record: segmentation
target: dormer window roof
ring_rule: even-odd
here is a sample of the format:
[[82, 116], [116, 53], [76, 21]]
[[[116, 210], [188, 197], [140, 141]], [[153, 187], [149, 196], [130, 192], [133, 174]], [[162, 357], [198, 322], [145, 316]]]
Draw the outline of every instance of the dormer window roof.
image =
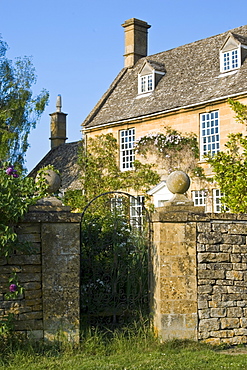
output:
[[144, 94], [152, 92], [154, 90], [162, 76], [165, 74], [165, 68], [163, 64], [155, 62], [148, 60], [146, 60], [144, 64], [142, 66], [139, 72], [138, 77], [138, 94]]
[[247, 38], [244, 37], [236, 34], [230, 33], [229, 33], [220, 51], [220, 70], [222, 73], [234, 70], [236, 70], [241, 67], [242, 64], [247, 54]]

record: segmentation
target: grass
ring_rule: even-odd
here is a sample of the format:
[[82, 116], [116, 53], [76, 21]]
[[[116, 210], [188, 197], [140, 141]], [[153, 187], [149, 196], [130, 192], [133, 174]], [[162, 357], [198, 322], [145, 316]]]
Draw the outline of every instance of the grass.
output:
[[56, 341], [52, 344], [28, 341], [14, 335], [0, 336], [0, 369], [37, 370], [45, 369], [50, 370], [56, 369], [63, 370], [156, 370], [162, 369], [165, 370], [194, 370], [243, 369], [247, 369], [247, 354], [237, 354], [239, 355], [228, 354], [221, 348], [191, 341], [183, 341], [175, 340], [162, 343], [152, 335], [149, 329], [144, 327], [140, 328], [136, 327], [114, 332], [102, 332], [92, 329], [85, 333], [79, 346], [60, 341]]

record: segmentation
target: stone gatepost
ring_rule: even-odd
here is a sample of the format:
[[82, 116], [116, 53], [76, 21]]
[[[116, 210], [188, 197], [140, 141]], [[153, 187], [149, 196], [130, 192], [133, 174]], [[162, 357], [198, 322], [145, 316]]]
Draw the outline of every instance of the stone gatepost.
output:
[[189, 177], [183, 171], [176, 171], [167, 178], [167, 185], [170, 191], [175, 194], [171, 200], [165, 203], [165, 207], [159, 207], [153, 217], [154, 246], [153, 257], [153, 292], [154, 328], [157, 334], [162, 340], [166, 340], [174, 338], [181, 339], [192, 339], [197, 340], [197, 325], [198, 321], [197, 312], [197, 278], [196, 273], [197, 269], [196, 248], [196, 223], [190, 220], [191, 213], [200, 213], [204, 212], [204, 207], [194, 207], [193, 202], [187, 199], [184, 193], [188, 190], [190, 183]]
[[61, 335], [69, 340], [79, 342], [80, 307], [80, 221], [81, 215], [71, 213], [68, 207], [53, 205], [39, 205], [30, 207], [30, 210], [26, 217], [25, 221], [29, 222], [33, 225], [38, 224], [40, 229], [41, 248], [42, 284], [43, 318], [43, 325], [44, 339], [51, 340]]
[[[44, 339], [51, 340], [55, 338], [61, 339], [65, 338], [71, 341], [79, 342], [80, 314], [80, 230], [81, 214], [70, 213], [70, 207], [63, 206], [61, 201], [52, 196], [38, 200], [37, 205], [30, 207], [30, 211], [28, 215], [29, 221], [33, 214], [33, 219], [40, 224], [41, 246], [42, 279], [43, 321]], [[51, 170], [46, 170], [46, 178], [49, 185], [48, 192], [52, 193], [58, 190], [60, 183], [58, 175]]]

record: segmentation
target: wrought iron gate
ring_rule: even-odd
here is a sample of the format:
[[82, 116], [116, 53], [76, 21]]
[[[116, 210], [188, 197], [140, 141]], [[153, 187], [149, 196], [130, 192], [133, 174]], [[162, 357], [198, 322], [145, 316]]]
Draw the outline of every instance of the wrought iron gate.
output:
[[139, 319], [140, 315], [145, 316], [149, 313], [149, 259], [150, 227], [149, 216], [143, 204], [141, 197], [135, 197], [123, 192], [107, 192], [96, 197], [86, 206], [82, 215], [81, 232], [81, 318], [82, 326], [93, 326], [116, 327]]

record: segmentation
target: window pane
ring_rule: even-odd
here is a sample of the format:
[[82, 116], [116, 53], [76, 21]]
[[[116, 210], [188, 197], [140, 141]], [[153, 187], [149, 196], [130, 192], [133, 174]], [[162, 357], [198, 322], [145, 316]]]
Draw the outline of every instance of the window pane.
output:
[[120, 169], [122, 170], [126, 170], [132, 168], [133, 168], [133, 163], [135, 159], [134, 150], [133, 151], [135, 139], [135, 129], [131, 128], [132, 129], [122, 130], [120, 132], [120, 142], [124, 141], [124, 145], [120, 145]]
[[195, 190], [197, 191], [192, 191], [192, 198], [194, 202], [194, 205], [197, 206], [205, 206], [206, 202], [206, 194], [204, 190]]
[[[217, 111], [213, 111], [213, 112], [202, 114], [200, 116], [200, 128], [201, 126], [200, 132], [201, 132], [200, 136], [201, 142], [201, 157], [210, 152], [213, 154], [217, 153], [219, 150], [219, 139], [220, 141], [219, 132], [219, 112]], [[204, 128], [205, 124], [207, 128], [208, 127], [206, 130]]]

